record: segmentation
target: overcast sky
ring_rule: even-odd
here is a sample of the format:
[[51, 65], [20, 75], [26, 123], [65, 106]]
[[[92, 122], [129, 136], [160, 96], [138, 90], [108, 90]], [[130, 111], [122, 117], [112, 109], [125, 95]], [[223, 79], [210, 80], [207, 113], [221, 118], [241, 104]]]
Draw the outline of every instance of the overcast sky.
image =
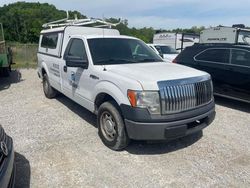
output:
[[[45, 2], [55, 5], [58, 9], [69, 10], [79, 10], [81, 13], [90, 17], [112, 17], [128, 19], [129, 27], [133, 26], [138, 28], [146, 26], [147, 27], [153, 27], [157, 29], [162, 28], [162, 29], [185, 28], [189, 28], [193, 26], [211, 26], [224, 25], [231, 26], [232, 24], [241, 23], [250, 26], [250, 0], [197, 0], [63, 0], [40, 0], [39, 2]], [[14, 2], [17, 2], [14, 0], [0, 0], [0, 6]], [[38, 2], [37, 0], [27, 0], [30, 2]]]

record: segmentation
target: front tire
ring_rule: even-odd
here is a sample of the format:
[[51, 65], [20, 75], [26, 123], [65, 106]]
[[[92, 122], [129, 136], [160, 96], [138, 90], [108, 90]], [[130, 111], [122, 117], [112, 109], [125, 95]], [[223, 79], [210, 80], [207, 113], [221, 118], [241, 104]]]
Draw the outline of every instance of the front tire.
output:
[[57, 92], [50, 84], [47, 74], [44, 74], [43, 77], [43, 90], [46, 97], [50, 99], [54, 98], [56, 96]]
[[123, 119], [118, 109], [116, 104], [114, 102], [110, 101], [111, 102], [106, 102], [104, 103], [99, 107], [97, 119], [98, 123], [98, 129], [99, 135], [102, 141], [105, 145], [111, 149], [116, 151], [121, 150], [128, 146], [129, 142], [129, 139], [127, 135]]

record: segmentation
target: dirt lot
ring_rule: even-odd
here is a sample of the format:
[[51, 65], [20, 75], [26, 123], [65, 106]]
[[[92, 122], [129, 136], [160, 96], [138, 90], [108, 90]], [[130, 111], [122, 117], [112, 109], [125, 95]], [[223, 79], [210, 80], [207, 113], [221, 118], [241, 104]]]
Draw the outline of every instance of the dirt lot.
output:
[[16, 153], [17, 174], [15, 187], [152, 187], [250, 187], [250, 105], [219, 98], [216, 98], [216, 106], [217, 116], [215, 121], [201, 133], [181, 139], [167, 143], [156, 143], [134, 142], [123, 152], [113, 152], [102, 144], [97, 134], [96, 122], [95, 116], [67, 98], [61, 95], [57, 99], [49, 100], [45, 98], [42, 91], [41, 82], [38, 78], [35, 70], [12, 71], [12, 79], [0, 78], [0, 122], [8, 134], [13, 136]]

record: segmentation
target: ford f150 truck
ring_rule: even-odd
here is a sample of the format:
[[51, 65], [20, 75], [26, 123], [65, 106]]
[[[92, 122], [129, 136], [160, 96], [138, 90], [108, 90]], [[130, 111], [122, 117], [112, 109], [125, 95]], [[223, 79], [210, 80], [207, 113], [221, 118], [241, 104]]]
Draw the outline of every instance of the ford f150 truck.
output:
[[97, 114], [97, 120], [99, 136], [105, 145], [114, 150], [120, 150], [124, 148], [128, 145], [130, 139], [141, 140], [170, 140], [185, 136], [201, 130], [210, 124], [213, 120], [215, 116], [215, 110], [212, 81], [208, 73], [184, 66], [165, 62], [149, 47], [142, 41], [136, 38], [127, 36], [121, 36], [118, 30], [78, 26], [74, 25], [51, 28], [41, 31], [38, 54], [38, 75], [42, 79], [44, 93], [47, 98], [54, 98], [58, 92], [62, 93], [74, 101], [90, 111]]

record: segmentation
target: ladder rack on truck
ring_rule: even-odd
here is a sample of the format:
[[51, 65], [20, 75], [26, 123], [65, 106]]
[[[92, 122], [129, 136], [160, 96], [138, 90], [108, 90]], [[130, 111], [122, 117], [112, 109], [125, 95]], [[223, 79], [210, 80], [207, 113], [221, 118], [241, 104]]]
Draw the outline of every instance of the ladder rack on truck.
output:
[[98, 25], [92, 26], [98, 28], [106, 27], [111, 28], [112, 26], [114, 27], [121, 23], [121, 19], [120, 18], [118, 23], [111, 23], [101, 19], [94, 18], [78, 19], [76, 15], [75, 14], [75, 19], [69, 19], [69, 14], [67, 10], [67, 17], [63, 19], [58, 20], [43, 24], [42, 27], [45, 28], [49, 28], [51, 29], [56, 27], [69, 26], [91, 26], [93, 24], [100, 24], [102, 25]]

